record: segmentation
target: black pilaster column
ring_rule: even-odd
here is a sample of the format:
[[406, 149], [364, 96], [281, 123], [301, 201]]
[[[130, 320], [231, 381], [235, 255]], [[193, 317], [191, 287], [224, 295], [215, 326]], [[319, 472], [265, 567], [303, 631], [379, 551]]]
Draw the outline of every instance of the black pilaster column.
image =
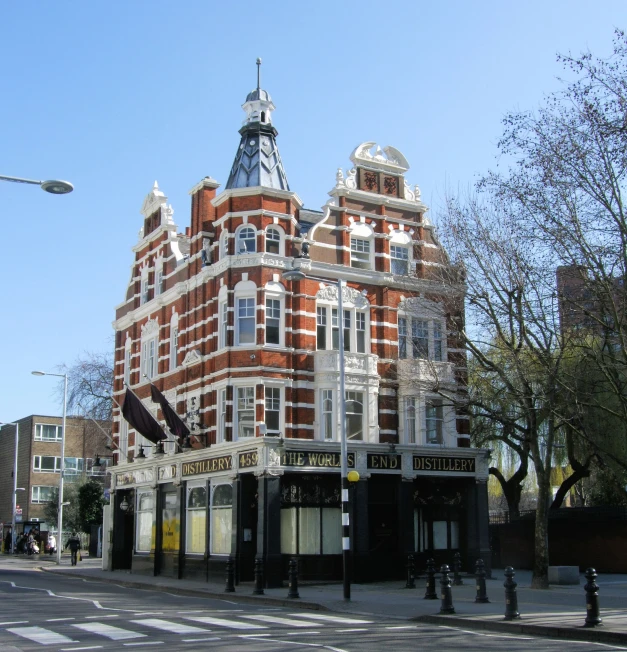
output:
[[414, 540], [414, 517], [413, 494], [413, 479], [402, 479], [400, 484], [399, 517], [398, 521], [399, 525], [399, 544], [401, 557], [404, 563], [409, 553], [413, 554], [416, 549], [416, 543]]
[[469, 485], [466, 493], [467, 507], [467, 529], [466, 533], [467, 551], [464, 570], [471, 573], [478, 558], [484, 560], [487, 576], [491, 577], [491, 553], [489, 541], [489, 520], [487, 486], [487, 481], [476, 481]]
[[274, 476], [259, 476], [258, 481], [258, 518], [257, 541], [257, 555], [262, 557], [264, 561], [265, 581], [266, 588], [274, 588], [283, 586], [282, 575], [281, 534], [281, 496], [280, 491], [282, 478]]

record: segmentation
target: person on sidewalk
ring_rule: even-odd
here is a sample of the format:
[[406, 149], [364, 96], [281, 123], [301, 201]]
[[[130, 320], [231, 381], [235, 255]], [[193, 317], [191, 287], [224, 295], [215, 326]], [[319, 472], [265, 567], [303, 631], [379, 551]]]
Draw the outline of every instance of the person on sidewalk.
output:
[[65, 549], [70, 548], [71, 554], [71, 565], [73, 566], [77, 564], [77, 558], [78, 552], [81, 547], [80, 539], [75, 531], [68, 540], [66, 544]]
[[48, 539], [48, 550], [50, 555], [51, 555], [56, 552], [56, 539], [54, 535], [53, 534], [49, 534]]

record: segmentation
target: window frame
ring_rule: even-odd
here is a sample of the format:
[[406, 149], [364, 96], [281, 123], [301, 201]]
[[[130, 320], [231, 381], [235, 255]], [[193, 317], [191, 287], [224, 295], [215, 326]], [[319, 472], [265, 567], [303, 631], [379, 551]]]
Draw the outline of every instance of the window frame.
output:
[[[239, 228], [236, 235], [237, 248], [236, 255], [244, 255], [257, 253], [257, 231], [251, 224], [247, 224]], [[244, 233], [251, 234], [246, 237], [243, 236]], [[252, 243], [250, 249], [248, 243]], [[244, 249], [241, 248], [243, 244]]]
[[356, 269], [373, 270], [372, 259], [373, 248], [372, 245], [373, 239], [371, 238], [355, 235], [350, 235], [350, 267]]
[[[207, 520], [209, 500], [209, 492], [206, 480], [196, 480], [186, 482], [185, 501], [185, 554], [196, 555], [205, 555], [207, 544]], [[202, 524], [202, 549], [191, 549], [190, 542], [190, 524], [193, 522], [195, 514], [204, 512], [204, 520]], [[204, 505], [190, 507], [190, 497], [193, 491], [200, 488], [204, 489], [205, 497]]]
[[[409, 274], [410, 257], [409, 255], [410, 251], [408, 246], [397, 243], [390, 243], [390, 271], [393, 276], [405, 276]], [[400, 264], [403, 266], [401, 271], [394, 268]], [[403, 255], [397, 255], [402, 252]]]
[[[428, 399], [425, 403], [425, 444], [442, 446], [444, 442], [444, 406], [442, 401], [438, 399]], [[435, 438], [430, 438], [430, 432], [435, 432]]]
[[[147, 554], [152, 551], [155, 540], [155, 526], [154, 512], [156, 504], [156, 498], [154, 489], [147, 490], [143, 489], [137, 491], [136, 495], [135, 542], [135, 552]], [[148, 514], [150, 519], [150, 544], [148, 548], [143, 547], [146, 541], [146, 533], [140, 535], [141, 524], [144, 519], [148, 520]], [[150, 496], [151, 500], [151, 504], [149, 509], [141, 509], [143, 496]]]
[[[282, 328], [284, 311], [283, 310], [283, 300], [278, 296], [266, 293], [265, 302], [265, 346], [283, 346], [283, 333], [284, 329]], [[268, 327], [269, 321], [276, 322], [276, 342], [270, 342], [268, 339]], [[269, 316], [272, 312], [277, 310], [278, 307], [278, 316]], [[271, 307], [268, 305], [269, 303], [276, 304]]]
[[[63, 438], [62, 425], [52, 424], [36, 423], [35, 428], [34, 441], [55, 443], [61, 442]], [[55, 438], [43, 437], [43, 428], [55, 428]]]
[[[210, 555], [230, 555], [232, 551], [232, 535], [233, 529], [232, 525], [233, 503], [233, 487], [231, 483], [225, 482], [219, 482], [215, 484], [211, 482], [210, 491], [210, 512], [209, 516], [210, 520], [209, 531], [210, 531], [209, 552]], [[214, 538], [215, 526], [214, 520], [216, 511], [228, 511], [231, 517], [224, 522], [228, 524], [225, 541], [228, 541], [227, 550], [216, 550], [216, 542]], [[219, 487], [229, 486], [231, 490], [231, 501], [230, 505], [215, 505], [215, 495]]]
[[141, 368], [142, 374], [145, 374], [149, 380], [155, 377], [158, 373], [158, 333], [142, 340], [142, 353]]
[[[345, 390], [345, 406], [346, 428], [346, 439], [352, 441], [367, 441], [367, 437], [365, 435], [365, 427], [366, 407], [367, 393], [359, 390]], [[350, 416], [356, 417], [360, 414], [361, 416], [361, 430], [360, 428], [361, 437], [350, 436], [351, 424]], [[355, 403], [361, 405], [361, 413], [357, 412], [349, 412], [349, 403]], [[357, 394], [361, 397], [358, 401]]]
[[[256, 411], [256, 385], [238, 385], [234, 387], [234, 396], [233, 437], [234, 440], [248, 440], [255, 437]], [[246, 394], [252, 394], [241, 397], [245, 402], [252, 401], [250, 405], [248, 405], [244, 408], [240, 408], [240, 391], [246, 390]], [[243, 422], [240, 418], [241, 413], [247, 413], [252, 411], [252, 420], [247, 419]], [[243, 433], [248, 428], [252, 429], [251, 435], [240, 435], [240, 429]], [[251, 425], [247, 425], [249, 421]]]
[[174, 321], [176, 322], [171, 323], [170, 330], [170, 341], [169, 362], [169, 366], [171, 372], [176, 369], [178, 365], [177, 363], [178, 359], [178, 343], [179, 337], [178, 320]]
[[227, 393], [227, 387], [222, 387], [217, 389], [218, 397], [218, 411], [217, 434], [217, 441], [220, 442], [226, 441], [227, 415], [228, 404]]
[[[283, 408], [284, 404], [282, 387], [275, 385], [264, 385], [264, 423], [266, 426], [266, 434], [270, 436], [279, 436], [283, 429]], [[277, 423], [276, 428], [270, 428], [268, 422], [268, 412], [276, 414]], [[272, 403], [272, 409], [267, 408], [269, 399]], [[267, 395], [271, 393], [271, 398]], [[278, 407], [276, 404], [278, 401]]]
[[[31, 485], [31, 504], [45, 504], [53, 501], [51, 497], [45, 500], [41, 500], [41, 489], [49, 489], [51, 494], [54, 489], [58, 489], [58, 486], [42, 485]], [[35, 500], [35, 493], [39, 494]], [[37, 492], [34, 491], [37, 490]]]
[[[61, 457], [52, 455], [33, 455], [33, 472], [38, 473], [61, 473]], [[42, 469], [41, 463], [43, 458], [54, 459], [53, 468], [52, 470], [48, 469]], [[39, 465], [36, 463], [39, 462]]]
[[[335, 419], [336, 409], [335, 401], [336, 392], [330, 388], [320, 388], [320, 439], [324, 441], [334, 441], [334, 428], [337, 424]], [[330, 410], [328, 407], [330, 401]]]
[[418, 397], [414, 396], [405, 396], [403, 399], [403, 413], [404, 435], [405, 443], [410, 444], [419, 444], [419, 417], [418, 419], [420, 405]]
[[[272, 224], [267, 227], [264, 234], [264, 252], [273, 255], [283, 255], [283, 236], [280, 230], [276, 225]], [[269, 243], [273, 243], [272, 246], [276, 246], [276, 251], [270, 251], [268, 247]], [[270, 237], [271, 232], [277, 236]]]
[[[236, 346], [256, 346], [256, 321], [257, 303], [255, 297], [247, 296], [237, 296], [236, 301]], [[241, 340], [242, 328], [241, 327], [243, 319], [248, 320], [252, 320], [252, 342], [242, 342]], [[250, 310], [251, 314], [241, 315], [240, 302], [246, 302], [245, 310], [248, 311]]]

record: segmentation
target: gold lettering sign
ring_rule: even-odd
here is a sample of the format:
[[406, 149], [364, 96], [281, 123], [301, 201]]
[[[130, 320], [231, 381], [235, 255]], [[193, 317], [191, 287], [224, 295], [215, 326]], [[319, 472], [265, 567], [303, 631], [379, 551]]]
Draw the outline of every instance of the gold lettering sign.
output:
[[182, 463], [182, 477], [193, 475], [223, 471], [227, 471], [233, 469], [233, 459], [231, 455], [213, 458], [212, 458], [191, 462]]
[[475, 473], [475, 458], [469, 458], [446, 457], [434, 456], [413, 456], [413, 470], [422, 471], [427, 471]]
[[171, 479], [176, 477], [176, 469], [177, 471], [176, 465], [172, 465], [164, 466], [158, 468], [158, 479], [161, 480], [167, 479]]
[[[281, 462], [282, 466], [302, 467], [331, 468], [341, 468], [341, 457], [339, 453], [320, 452], [310, 451], [291, 451], [287, 450], [281, 457]], [[354, 467], [355, 463], [355, 453], [347, 453], [347, 467]]]
[[258, 451], [248, 451], [239, 453], [239, 469], [246, 468], [257, 466], [259, 459]]
[[401, 455], [373, 454], [367, 454], [367, 465], [368, 469], [379, 470], [399, 470], [401, 467]]

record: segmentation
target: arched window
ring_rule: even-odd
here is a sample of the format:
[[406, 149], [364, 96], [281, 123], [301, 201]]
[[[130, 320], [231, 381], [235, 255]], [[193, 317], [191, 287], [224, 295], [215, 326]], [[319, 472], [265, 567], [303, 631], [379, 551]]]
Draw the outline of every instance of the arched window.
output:
[[186, 534], [186, 553], [204, 554], [205, 550], [206, 517], [207, 507], [207, 492], [205, 480], [188, 483], [187, 488]]
[[350, 251], [351, 255], [350, 262], [351, 267], [362, 269], [374, 269], [374, 232], [369, 225], [360, 222], [353, 224], [350, 230]]
[[235, 346], [254, 346], [256, 343], [256, 311], [257, 307], [256, 288], [255, 284], [251, 281], [240, 281], [235, 288]]
[[228, 256], [228, 233], [225, 229], [220, 236], [219, 247], [219, 257], [221, 261]]
[[281, 253], [281, 235], [278, 229], [273, 227], [269, 227], [266, 231], [265, 240], [265, 252], [278, 255]]
[[390, 272], [396, 276], [405, 276], [412, 273], [414, 268], [413, 261], [413, 252], [411, 235], [408, 232], [396, 230], [392, 232], [390, 243]]
[[240, 254], [252, 253], [256, 252], [256, 232], [254, 228], [250, 226], [245, 226], [238, 232], [237, 241], [237, 253]]
[[265, 287], [265, 344], [268, 346], [284, 346], [284, 309], [285, 289], [279, 282], [268, 282]]

